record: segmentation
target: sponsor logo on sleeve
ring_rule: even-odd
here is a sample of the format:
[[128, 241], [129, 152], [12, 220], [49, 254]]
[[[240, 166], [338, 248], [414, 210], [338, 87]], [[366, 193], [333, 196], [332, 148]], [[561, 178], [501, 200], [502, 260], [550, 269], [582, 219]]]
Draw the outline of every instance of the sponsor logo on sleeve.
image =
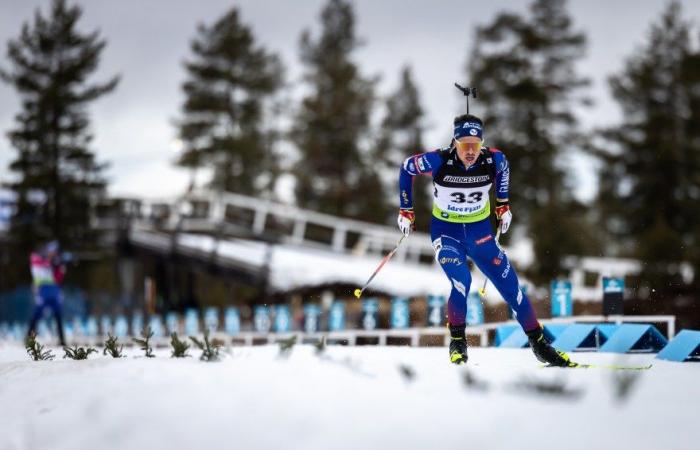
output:
[[409, 201], [408, 200], [408, 194], [406, 190], [402, 190], [401, 193], [402, 202], [404, 205], [408, 205]]
[[477, 245], [481, 245], [493, 239], [493, 236], [489, 234], [489, 235], [483, 237], [475, 241]]

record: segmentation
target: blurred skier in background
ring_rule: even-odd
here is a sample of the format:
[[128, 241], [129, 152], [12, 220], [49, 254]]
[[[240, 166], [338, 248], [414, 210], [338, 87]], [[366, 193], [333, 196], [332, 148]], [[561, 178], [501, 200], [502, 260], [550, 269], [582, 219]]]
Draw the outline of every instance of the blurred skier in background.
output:
[[28, 334], [35, 331], [37, 323], [41, 318], [46, 307], [50, 308], [53, 312], [57, 325], [60, 345], [65, 345], [61, 312], [62, 298], [60, 286], [66, 274], [66, 266], [60, 253], [59, 242], [51, 241], [43, 246], [40, 250], [31, 254], [30, 259], [31, 270], [33, 281], [33, 291], [36, 303], [29, 327]]
[[555, 350], [546, 339], [527, 295], [520, 289], [518, 277], [508, 258], [496, 241], [492, 232], [489, 190], [495, 185], [495, 213], [501, 233], [506, 233], [512, 220], [508, 199], [510, 167], [505, 156], [500, 150], [483, 146], [483, 121], [474, 115], [466, 114], [454, 118], [453, 140], [449, 147], [412, 156], [406, 159], [401, 167], [399, 179], [400, 209], [397, 221], [401, 231], [407, 236], [414, 228], [415, 218], [412, 195], [413, 178], [418, 175], [428, 175], [433, 177], [434, 193], [431, 227], [431, 237], [436, 257], [452, 286], [448, 302], [448, 324], [451, 336], [449, 351], [451, 363], [462, 364], [467, 362], [466, 320], [467, 296], [470, 290], [471, 280], [467, 257], [471, 258], [507, 302], [521, 325], [538, 360], [551, 365], [567, 367], [576, 366], [566, 353]]

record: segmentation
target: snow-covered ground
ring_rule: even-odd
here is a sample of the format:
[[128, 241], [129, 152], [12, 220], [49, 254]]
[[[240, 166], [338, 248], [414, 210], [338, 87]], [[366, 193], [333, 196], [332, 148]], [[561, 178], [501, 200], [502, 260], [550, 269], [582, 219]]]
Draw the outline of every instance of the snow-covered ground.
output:
[[[529, 350], [471, 348], [468, 367], [448, 365], [446, 348], [372, 347], [330, 347], [319, 357], [312, 346], [296, 346], [287, 357], [280, 356], [278, 346], [228, 348], [221, 363], [203, 363], [196, 358], [170, 359], [167, 350], [158, 350], [156, 359], [139, 358], [140, 350], [130, 349], [127, 358], [119, 360], [94, 355], [87, 361], [56, 360], [33, 363], [16, 344], [0, 344], [0, 450], [47, 449], [58, 450], [109, 449], [425, 449], [685, 449], [698, 448], [696, 428], [700, 402], [700, 363], [666, 363], [647, 355], [625, 356], [577, 352], [575, 360], [592, 363], [654, 364], [650, 370], [633, 372], [602, 369], [541, 369]], [[537, 392], [533, 385], [563, 390], [563, 396]], [[626, 385], [630, 394], [620, 397], [617, 393]]]

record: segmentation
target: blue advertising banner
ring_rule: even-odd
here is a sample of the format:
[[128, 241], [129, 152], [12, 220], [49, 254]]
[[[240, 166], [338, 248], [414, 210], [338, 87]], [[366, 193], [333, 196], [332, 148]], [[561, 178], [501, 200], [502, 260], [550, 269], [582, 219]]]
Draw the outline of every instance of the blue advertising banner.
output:
[[603, 304], [602, 306], [604, 315], [620, 315], [624, 313], [623, 303], [625, 286], [623, 278], [603, 277]]
[[438, 296], [432, 295], [427, 297], [427, 322], [428, 326], [437, 327], [443, 326], [446, 322], [445, 311], [445, 296]]
[[572, 291], [572, 285], [570, 281], [566, 280], [553, 280], [550, 285], [551, 311], [553, 317], [571, 316], [573, 314]]
[[225, 330], [227, 334], [232, 335], [238, 334], [240, 331], [240, 318], [239, 313], [237, 308], [233, 307], [228, 307], [225, 311]]
[[274, 328], [276, 332], [287, 332], [291, 331], [291, 327], [292, 323], [290, 310], [288, 305], [277, 305], [275, 308], [275, 313]]
[[254, 317], [253, 315], [254, 329], [255, 331], [261, 333], [267, 333], [271, 330], [271, 326], [270, 311], [268, 307], [264, 305], [259, 305], [254, 307]]
[[197, 309], [190, 308], [185, 311], [184, 324], [184, 329], [185, 335], [192, 336], [196, 336], [200, 333], [199, 316]]
[[378, 315], [379, 303], [377, 299], [371, 298], [363, 300], [362, 307], [362, 319], [361, 324], [363, 329], [368, 330], [373, 330], [377, 328], [378, 324]]
[[409, 327], [410, 323], [410, 316], [409, 303], [407, 298], [403, 297], [397, 297], [392, 299], [391, 308], [391, 329], [404, 329]]
[[139, 312], [133, 313], [131, 324], [131, 330], [132, 336], [140, 336], [142, 331], [144, 327], [144, 321], [143, 314]]
[[625, 287], [623, 278], [603, 277], [603, 294], [618, 293], [624, 293], [624, 289]]
[[149, 326], [155, 338], [160, 338], [164, 336], [164, 329], [160, 315], [151, 315], [149, 319]]
[[340, 301], [334, 301], [330, 307], [329, 316], [329, 331], [341, 331], [345, 329], [345, 303]]
[[179, 326], [179, 322], [178, 315], [174, 312], [168, 312], [165, 317], [165, 324], [168, 335], [170, 335], [173, 333], [180, 333]]
[[83, 337], [87, 336], [87, 334], [84, 320], [78, 317], [75, 317], [72, 322], [72, 326], [74, 335], [79, 337]]
[[304, 331], [307, 333], [315, 333], [319, 331], [320, 327], [319, 323], [320, 321], [320, 313], [321, 311], [319, 306], [315, 304], [306, 304], [303, 309], [304, 311]]
[[45, 319], [41, 319], [37, 324], [36, 331], [39, 338], [46, 340], [48, 340], [52, 338], [54, 334], [49, 322]]
[[88, 337], [94, 337], [98, 336], [98, 323], [97, 318], [93, 316], [89, 316], [86, 321], [85, 327], [86, 331]]
[[204, 314], [204, 323], [205, 329], [207, 329], [210, 333], [214, 333], [218, 331], [219, 327], [219, 309], [216, 307], [206, 307]]
[[[11, 328], [11, 334], [15, 340], [19, 341], [23, 340], [27, 330], [24, 324], [18, 322], [14, 322]], [[71, 328], [70, 325], [67, 325], [63, 328]], [[65, 333], [67, 340], [67, 333], [63, 332]]]
[[478, 292], [469, 292], [467, 299], [467, 312], [466, 323], [470, 325], [484, 324], [484, 311], [482, 302]]
[[114, 334], [111, 317], [107, 315], [104, 315], [100, 317], [100, 327], [102, 335], [106, 337], [110, 334]]
[[123, 338], [127, 337], [128, 333], [128, 329], [129, 327], [127, 319], [125, 315], [119, 315], [115, 317], [114, 328], [114, 335], [119, 338]]

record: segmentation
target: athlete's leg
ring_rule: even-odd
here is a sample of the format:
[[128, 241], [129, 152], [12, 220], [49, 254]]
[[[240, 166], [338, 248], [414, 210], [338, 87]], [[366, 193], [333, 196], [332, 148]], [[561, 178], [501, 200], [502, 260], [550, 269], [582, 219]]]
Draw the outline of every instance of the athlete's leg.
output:
[[497, 245], [493, 236], [489, 219], [467, 225], [467, 252], [477, 266], [488, 278], [513, 310], [516, 318], [525, 331], [529, 331], [539, 328], [539, 323], [528, 297], [521, 290], [516, 272], [505, 253]]
[[49, 304], [53, 312], [57, 325], [58, 334], [60, 345], [66, 345], [65, 341], [63, 329], [62, 313], [61, 309], [62, 303], [61, 298], [59, 293], [57, 297], [52, 298]]
[[466, 318], [467, 297], [472, 279], [468, 269], [465, 246], [458, 239], [463, 232], [462, 224], [453, 224], [433, 218], [431, 227], [431, 236], [436, 255], [436, 259], [444, 271], [452, 286], [447, 306], [448, 314], [448, 321], [451, 326], [456, 325], [464, 326]]
[[38, 320], [42, 317], [43, 311], [46, 306], [46, 301], [41, 295], [37, 294], [35, 297], [35, 307], [30, 321], [29, 328], [27, 333], [28, 335], [36, 331], [36, 327]]

